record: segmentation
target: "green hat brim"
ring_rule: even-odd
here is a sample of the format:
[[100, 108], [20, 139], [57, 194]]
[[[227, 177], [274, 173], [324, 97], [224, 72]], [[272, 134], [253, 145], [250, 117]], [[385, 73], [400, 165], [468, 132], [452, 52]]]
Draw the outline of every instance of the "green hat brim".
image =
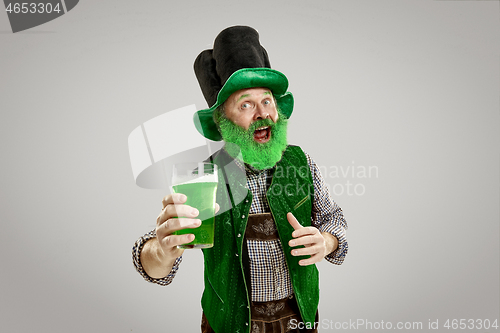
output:
[[226, 101], [229, 96], [238, 90], [250, 88], [262, 87], [270, 89], [277, 102], [278, 107], [283, 115], [288, 119], [291, 115], [293, 110], [294, 100], [291, 92], [287, 92], [288, 86], [288, 80], [284, 74], [275, 70], [267, 68], [245, 68], [234, 72], [228, 79], [218, 94], [216, 103], [210, 108], [201, 110], [195, 113], [193, 118], [195, 126], [199, 133], [203, 135], [204, 137], [213, 141], [221, 141], [222, 137], [213, 118], [213, 112]]

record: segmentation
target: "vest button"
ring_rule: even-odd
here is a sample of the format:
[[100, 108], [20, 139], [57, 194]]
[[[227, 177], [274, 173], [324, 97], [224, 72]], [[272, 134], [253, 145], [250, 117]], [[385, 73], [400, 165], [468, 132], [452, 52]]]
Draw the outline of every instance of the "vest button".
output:
[[249, 325], [247, 321], [246, 324], [247, 327]]
[[250, 201], [247, 199], [246, 198], [245, 203], [248, 203]]
[[238, 253], [236, 253], [235, 256], [238, 257]]
[[237, 236], [238, 238], [241, 237], [241, 234], [238, 234]]
[[245, 215], [242, 215], [242, 219], [246, 218], [245, 217]]

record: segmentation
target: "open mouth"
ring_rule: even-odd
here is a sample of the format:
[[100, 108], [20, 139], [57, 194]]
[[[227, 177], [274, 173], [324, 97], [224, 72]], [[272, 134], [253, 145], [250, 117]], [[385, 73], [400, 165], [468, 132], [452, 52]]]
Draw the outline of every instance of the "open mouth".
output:
[[259, 143], [264, 143], [268, 142], [271, 136], [271, 127], [269, 126], [262, 126], [264, 127], [260, 127], [254, 131], [254, 140]]

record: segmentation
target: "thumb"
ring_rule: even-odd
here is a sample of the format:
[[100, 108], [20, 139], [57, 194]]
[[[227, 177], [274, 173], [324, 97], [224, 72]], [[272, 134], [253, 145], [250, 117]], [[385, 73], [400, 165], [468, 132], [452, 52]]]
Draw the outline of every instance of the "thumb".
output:
[[299, 228], [303, 228], [302, 227], [298, 221], [294, 216], [293, 214], [289, 212], [287, 215], [287, 219], [291, 226], [296, 230], [301, 229]]

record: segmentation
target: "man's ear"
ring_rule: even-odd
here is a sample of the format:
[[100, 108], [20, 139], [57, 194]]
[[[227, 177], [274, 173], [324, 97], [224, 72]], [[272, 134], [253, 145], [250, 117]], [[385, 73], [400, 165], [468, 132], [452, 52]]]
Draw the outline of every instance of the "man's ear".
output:
[[221, 104], [215, 111], [214, 109], [213, 116], [213, 120], [215, 124], [219, 127], [220, 121], [223, 116], [224, 118], [224, 112], [225, 103]]

